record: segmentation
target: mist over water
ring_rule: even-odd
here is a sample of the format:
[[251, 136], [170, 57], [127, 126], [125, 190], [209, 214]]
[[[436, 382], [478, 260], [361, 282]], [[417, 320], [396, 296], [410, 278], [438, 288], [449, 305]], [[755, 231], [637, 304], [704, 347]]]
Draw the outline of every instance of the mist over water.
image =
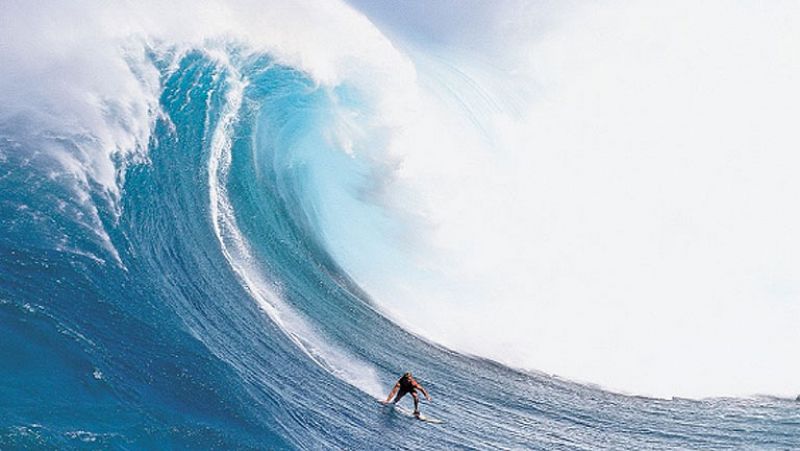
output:
[[791, 357], [798, 344], [798, 262], [800, 214], [791, 206], [800, 189], [796, 176], [798, 139], [790, 119], [798, 116], [800, 90], [794, 81], [800, 71], [800, 38], [793, 28], [799, 9], [788, 2], [764, 5], [676, 2], [668, 4], [524, 5], [511, 2], [459, 13], [416, 5], [398, 19], [384, 5], [355, 4], [386, 26], [415, 63], [419, 96], [390, 146], [400, 159], [388, 203], [414, 231], [386, 236], [408, 250], [399, 258], [394, 254], [359, 255], [359, 233], [340, 234], [342, 254], [354, 274], [401, 323], [454, 348], [626, 392], [664, 396], [709, 396], [795, 393], [800, 367]]

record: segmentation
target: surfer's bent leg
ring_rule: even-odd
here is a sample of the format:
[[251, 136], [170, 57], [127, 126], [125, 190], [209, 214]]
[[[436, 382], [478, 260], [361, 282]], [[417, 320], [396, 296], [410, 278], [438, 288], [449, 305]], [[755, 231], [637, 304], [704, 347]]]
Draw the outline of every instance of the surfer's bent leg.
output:
[[414, 414], [419, 414], [419, 402], [418, 393], [417, 395], [416, 391], [412, 391], [411, 394], [413, 398], [414, 404]]
[[397, 393], [397, 394], [392, 403], [396, 403], [408, 392], [401, 390]]

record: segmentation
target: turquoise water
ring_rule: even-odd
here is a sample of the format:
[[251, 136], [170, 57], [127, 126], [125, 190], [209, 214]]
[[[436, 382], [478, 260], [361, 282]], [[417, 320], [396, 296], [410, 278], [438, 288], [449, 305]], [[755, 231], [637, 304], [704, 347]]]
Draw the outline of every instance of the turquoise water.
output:
[[[369, 165], [335, 150], [327, 132], [339, 111], [371, 111], [354, 86], [326, 87], [313, 82], [304, 72], [277, 62], [268, 54], [243, 52], [241, 47], [222, 45], [230, 60], [224, 63], [201, 48], [186, 53], [150, 55], [149, 62], [160, 74], [159, 115], [146, 151], [147, 159], [117, 160], [121, 190], [117, 200], [99, 183], [84, 184], [40, 151], [20, 116], [0, 122], [0, 357], [0, 449], [48, 448], [181, 449], [724, 449], [728, 448], [789, 449], [800, 447], [800, 416], [793, 401], [772, 398], [688, 400], [661, 400], [620, 395], [536, 373], [521, 372], [493, 362], [453, 352], [414, 335], [388, 320], [331, 256], [322, 231], [345, 226], [356, 209], [347, 191], [364, 177]], [[434, 398], [422, 411], [444, 424], [418, 422], [375, 402], [404, 370], [412, 370]], [[77, 137], [49, 137], [67, 150], [81, 147]], [[382, 224], [379, 213], [358, 211], [374, 217], [361, 224]], [[89, 192], [85, 199], [75, 193], [82, 186]]]

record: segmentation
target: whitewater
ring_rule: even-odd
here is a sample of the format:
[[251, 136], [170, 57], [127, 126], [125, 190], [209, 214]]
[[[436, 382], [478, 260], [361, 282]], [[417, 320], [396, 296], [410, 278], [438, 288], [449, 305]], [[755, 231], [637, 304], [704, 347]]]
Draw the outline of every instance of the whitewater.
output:
[[[800, 117], [798, 7], [790, 1], [758, 6], [726, 2], [651, 4], [504, 1], [463, 6], [456, 2], [329, 1], [81, 2], [7, 2], [0, 5], [0, 419], [0, 449], [787, 449], [800, 448], [800, 365], [793, 358], [800, 343], [800, 294], [797, 194], [798, 140], [791, 118]], [[380, 404], [402, 372], [411, 371], [433, 396], [421, 410], [442, 424], [424, 423]]]

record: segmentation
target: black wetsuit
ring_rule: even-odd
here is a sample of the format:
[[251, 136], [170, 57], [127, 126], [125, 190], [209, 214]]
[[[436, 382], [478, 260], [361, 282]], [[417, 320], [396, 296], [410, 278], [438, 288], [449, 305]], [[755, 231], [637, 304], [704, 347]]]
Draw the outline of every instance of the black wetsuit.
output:
[[419, 399], [417, 393], [418, 384], [412, 377], [403, 375], [397, 382], [398, 387], [398, 391], [392, 403], [397, 403], [402, 397], [409, 393], [412, 395], [414, 403], [414, 414], [419, 416]]
[[415, 408], [415, 412], [417, 412], [418, 406], [418, 398], [415, 384], [413, 383], [411, 378], [401, 377], [398, 381], [399, 389], [393, 401], [395, 404], [404, 396], [409, 393], [411, 393], [414, 400]]
[[404, 395], [408, 393], [416, 393], [416, 389], [414, 384], [413, 384], [411, 379], [406, 377], [401, 377], [399, 381], [400, 387], [397, 397], [398, 400]]

